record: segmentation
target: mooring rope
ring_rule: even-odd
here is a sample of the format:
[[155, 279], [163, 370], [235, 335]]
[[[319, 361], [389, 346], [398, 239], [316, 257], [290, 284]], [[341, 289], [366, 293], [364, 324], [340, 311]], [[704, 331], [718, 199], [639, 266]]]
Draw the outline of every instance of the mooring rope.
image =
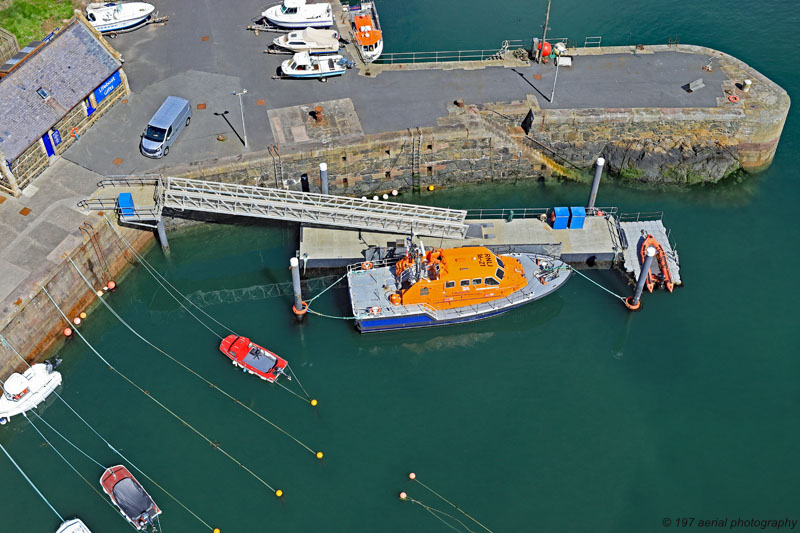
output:
[[167, 284], [173, 290], [194, 307], [225, 330], [237, 335], [237, 333], [227, 326], [206, 312], [193, 302], [173, 285], [156, 269], [146, 261], [131, 244], [114, 226], [104, 214], [107, 223], [117, 235], [125, 244], [150, 274], [172, 298], [192, 316], [205, 327], [211, 331], [221, 339], [224, 338], [220, 336], [195, 315], [170, 292], [161, 281]]
[[[110, 449], [139, 473], [168, 496], [190, 514], [207, 527], [213, 530], [211, 526], [197, 515], [177, 498], [137, 466], [108, 441], [71, 406], [57, 391], [53, 391], [56, 397], [104, 443]], [[0, 342], [4, 347], [9, 348], [30, 368], [30, 365], [14, 347], [13, 345], [0, 334]], [[37, 413], [33, 413], [54, 431], [58, 433], [52, 426]], [[62, 439], [66, 439], [59, 433]], [[104, 470], [104, 466], [100, 465]]]
[[625, 297], [619, 295], [595, 281], [590, 278], [586, 275], [581, 272], [570, 265], [567, 265], [569, 269], [578, 274], [587, 280], [608, 293], [609, 294], [623, 301], [625, 300]]
[[309, 305], [315, 300], [321, 296], [329, 290], [335, 286], [347, 276], [347, 272], [333, 283], [324, 289], [319, 293], [307, 301], [308, 306]]
[[416, 475], [410, 474], [409, 478], [416, 482], [451, 506], [465, 516], [474, 522], [485, 530], [489, 533], [492, 533], [492, 531], [476, 519], [467, 513], [459, 507], [425, 484], [416, 477]]
[[[315, 451], [285, 430], [256, 411], [200, 374], [196, 371], [162, 349], [155, 345], [140, 334], [131, 326], [102, 298], [99, 298], [101, 302], [120, 322], [140, 339], [148, 345], [162, 354], [204, 382], [208, 385], [253, 414], [299, 444], [311, 453], [317, 455]], [[92, 286], [71, 258], [67, 258], [90, 289], [94, 289]]]
[[[32, 410], [30, 412], [46, 425], [49, 429], [59, 436], [63, 440], [78, 452], [96, 465], [102, 470], [106, 470], [106, 466], [101, 463], [85, 452], [52, 426], [37, 413]], [[27, 413], [23, 413], [33, 427], [36, 427], [32, 420], [27, 417]]]
[[409, 501], [419, 505], [449, 528], [455, 531], [460, 531], [455, 527], [446, 521], [440, 516], [435, 513], [438, 513], [448, 517], [457, 522], [469, 533], [475, 533], [467, 527], [461, 520], [445, 512], [432, 507], [407, 495], [402, 501]]
[[[74, 471], [87, 485], [93, 491], [110, 507], [116, 512], [118, 511], [108, 498], [101, 493], [97, 488], [70, 463], [58, 449], [53, 446], [53, 445], [35, 425], [30, 420], [24, 413], [23, 414], [32, 426], [48, 446]], [[135, 525], [128, 522], [130, 526], [136, 529]]]
[[59, 519], [63, 523], [64, 519], [50, 503], [47, 499], [39, 490], [29, 477], [25, 473], [3, 446], [0, 443], [0, 448], [7, 457], [29, 484]]
[[310, 398], [310, 396], [305, 388], [302, 384], [302, 383], [294, 372], [292, 368], [287, 364], [287, 369], [292, 375], [292, 376], [298, 384], [306, 396], [306, 398]]
[[[250, 469], [221, 447], [219, 443], [213, 441], [145, 390], [112, 365], [104, 358], [96, 350], [88, 341], [76, 327], [75, 331], [78, 335], [96, 356], [107, 365], [109, 369], [113, 371], [163, 409], [190, 429], [215, 449], [219, 451], [274, 493], [277, 493], [275, 489]], [[70, 324], [69, 320], [43, 285], [42, 289], [67, 323]]]

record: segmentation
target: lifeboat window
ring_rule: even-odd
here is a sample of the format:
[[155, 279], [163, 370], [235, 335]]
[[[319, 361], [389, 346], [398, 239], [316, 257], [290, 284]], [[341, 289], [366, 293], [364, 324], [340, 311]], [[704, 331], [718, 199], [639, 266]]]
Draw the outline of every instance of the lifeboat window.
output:
[[500, 285], [500, 282], [494, 278], [488, 277], [486, 278], [485, 279], [485, 284], [488, 286], [496, 286]]
[[88, 15], [88, 19], [93, 22], [94, 21], [96, 21], [96, 18], [94, 14], [93, 13], [89, 13]]
[[504, 278], [504, 273], [503, 269], [499, 268], [498, 268], [496, 272], [496, 277], [501, 280]]
[[470, 282], [470, 279], [460, 280], [460, 284], [463, 288], [465, 286], [469, 286]]
[[472, 284], [477, 286], [482, 284], [482, 280], [481, 278], [477, 278], [472, 280]]
[[[495, 256], [497, 263], [498, 264], [500, 268], [504, 268], [504, 264], [502, 260], [501, 260], [499, 256]], [[501, 278], [502, 280], [502, 277]]]
[[428, 287], [424, 287], [420, 289], [420, 296], [425, 296], [429, 295], [429, 289]]
[[445, 288], [451, 288], [455, 287], [455, 281], [447, 281], [445, 285]]
[[292, 41], [287, 44], [294, 45], [300, 45], [304, 44], [304, 43], [296, 41]]

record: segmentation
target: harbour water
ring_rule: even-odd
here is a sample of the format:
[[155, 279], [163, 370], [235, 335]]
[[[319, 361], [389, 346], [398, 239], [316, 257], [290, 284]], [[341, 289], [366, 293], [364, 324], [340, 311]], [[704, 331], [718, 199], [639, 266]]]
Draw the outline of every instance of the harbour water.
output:
[[[63, 349], [64, 398], [130, 459], [206, 521], [226, 533], [265, 531], [448, 531], [447, 527], [419, 506], [398, 500], [399, 491], [450, 514], [453, 510], [406, 476], [410, 472], [494, 531], [661, 531], [667, 518], [724, 519], [800, 519], [798, 424], [796, 285], [791, 268], [800, 261], [794, 224], [800, 191], [797, 162], [800, 121], [792, 109], [773, 166], [763, 174], [685, 190], [641, 188], [604, 181], [597, 202], [631, 211], [664, 210], [681, 258], [684, 288], [644, 295], [644, 311], [630, 315], [620, 302], [576, 276], [555, 295], [496, 319], [455, 327], [361, 336], [348, 321], [312, 316], [301, 326], [293, 320], [290, 296], [226, 303], [205, 308], [218, 320], [287, 358], [319, 406], [314, 409], [283, 390], [236, 371], [218, 350], [219, 339], [179, 308], [140, 266], [133, 269], [108, 301], [137, 331], [325, 456], [322, 461], [135, 338], [104, 309], [96, 308], [80, 330], [112, 364], [286, 495], [280, 498], [108, 369], [76, 338]], [[554, 1], [550, 34], [581, 40], [586, 35], [603, 35], [603, 44], [664, 43], [671, 36], [724, 51], [746, 61], [794, 95], [800, 87], [800, 70], [790, 47], [800, 16], [789, 0], [765, 2], [754, 12], [718, 0], [679, 5], [649, 0], [637, 2]], [[154, 248], [145, 256], [184, 293], [251, 287], [289, 281], [288, 260], [296, 248], [297, 229], [277, 222], [240, 225], [206, 225], [170, 234], [171, 255]], [[539, 30], [546, 2], [436, 2], [385, 0], [379, 6], [389, 51], [486, 48]], [[78, 514], [95, 531], [125, 531], [129, 526], [47, 448], [23, 418], [0, 429], [0, 440], [64, 517]], [[582, 205], [589, 185], [518, 182], [427, 192], [414, 200], [453, 208]], [[54, 531], [58, 522], [6, 460], [0, 460], [0, 497], [6, 517], [25, 531]], [[120, 463], [119, 458], [56, 402], [40, 412], [46, 420], [106, 466]], [[162, 524], [165, 531], [203, 531], [203, 526], [156, 488], [144, 483], [164, 511]], [[34, 422], [97, 489], [101, 470], [68, 447], [34, 418]], [[346, 290], [334, 289], [315, 302], [319, 312], [347, 315]], [[614, 272], [592, 272], [592, 278], [621, 294], [630, 290]]]

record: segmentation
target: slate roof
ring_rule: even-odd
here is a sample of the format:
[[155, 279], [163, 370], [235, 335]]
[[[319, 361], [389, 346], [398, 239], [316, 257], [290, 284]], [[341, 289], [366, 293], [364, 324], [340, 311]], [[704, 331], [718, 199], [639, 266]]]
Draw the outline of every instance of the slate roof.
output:
[[[122, 66], [82, 23], [75, 20], [53, 38], [51, 42], [5, 77], [0, 80], [0, 149], [8, 160], [14, 160], [98, 86]], [[46, 101], [36, 91], [43, 87], [50, 96]]]

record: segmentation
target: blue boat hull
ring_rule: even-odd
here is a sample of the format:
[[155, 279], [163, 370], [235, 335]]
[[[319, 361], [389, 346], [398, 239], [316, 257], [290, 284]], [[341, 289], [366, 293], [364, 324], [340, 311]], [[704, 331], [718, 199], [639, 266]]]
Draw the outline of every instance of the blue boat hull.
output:
[[445, 320], [436, 320], [426, 314], [420, 314], [386, 318], [379, 317], [356, 319], [356, 328], [362, 333], [366, 333], [399, 330], [420, 328], [425, 327], [461, 324], [491, 318], [497, 316], [526, 304], [536, 300], [535, 299], [501, 309], [492, 311], [485, 313]]

